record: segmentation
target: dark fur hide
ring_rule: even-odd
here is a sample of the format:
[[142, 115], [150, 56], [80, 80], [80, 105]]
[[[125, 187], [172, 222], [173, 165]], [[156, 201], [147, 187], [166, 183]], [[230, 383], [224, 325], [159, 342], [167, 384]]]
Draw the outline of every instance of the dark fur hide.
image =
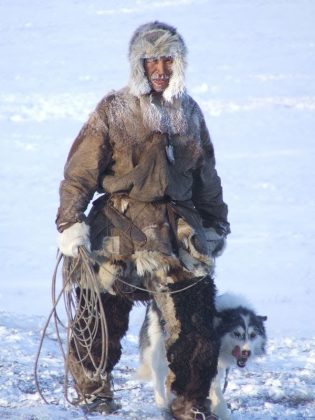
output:
[[[219, 346], [218, 340], [212, 324], [215, 312], [214, 305], [214, 301], [215, 287], [211, 278], [207, 277], [201, 283], [186, 291], [172, 295], [175, 306], [176, 316], [181, 324], [181, 330], [178, 338], [167, 350], [167, 357], [169, 362], [169, 366], [175, 375], [175, 379], [171, 386], [172, 391], [177, 395], [183, 395], [191, 400], [206, 398], [209, 392], [211, 379], [216, 375]], [[180, 289], [190, 284], [192, 281], [187, 281], [168, 286], [172, 291]]]

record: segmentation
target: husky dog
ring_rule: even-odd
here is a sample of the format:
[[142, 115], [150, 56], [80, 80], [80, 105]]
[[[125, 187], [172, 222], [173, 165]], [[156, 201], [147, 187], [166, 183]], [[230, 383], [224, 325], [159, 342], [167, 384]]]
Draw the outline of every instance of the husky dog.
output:
[[[216, 297], [216, 305], [217, 315], [215, 321], [215, 327], [221, 343], [218, 362], [218, 373], [211, 385], [209, 397], [211, 401], [212, 412], [222, 420], [230, 419], [230, 412], [224, 399], [223, 394], [227, 385], [228, 370], [233, 366], [244, 368], [249, 361], [264, 354], [267, 339], [264, 324], [268, 317], [257, 315], [251, 305], [242, 296], [226, 293]], [[137, 372], [139, 379], [152, 379], [153, 383], [156, 403], [159, 408], [167, 409], [172, 398], [170, 390], [166, 384], [168, 366], [165, 351], [164, 340], [167, 333], [161, 314], [154, 300], [148, 305], [144, 321], [139, 334], [140, 360], [140, 365]]]

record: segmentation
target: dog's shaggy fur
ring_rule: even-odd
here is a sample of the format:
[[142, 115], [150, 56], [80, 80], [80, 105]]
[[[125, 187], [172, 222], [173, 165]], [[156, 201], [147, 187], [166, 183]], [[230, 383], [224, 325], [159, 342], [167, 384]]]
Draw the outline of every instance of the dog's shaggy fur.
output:
[[[220, 339], [220, 350], [218, 364], [218, 373], [211, 385], [209, 397], [211, 401], [211, 410], [222, 420], [230, 419], [230, 413], [223, 396], [222, 385], [223, 381], [227, 379], [227, 374], [230, 368], [236, 366], [243, 369], [248, 362], [265, 353], [266, 339], [266, 333], [264, 325], [267, 317], [258, 315], [249, 303], [242, 296], [226, 293], [216, 298], [217, 315], [215, 319], [215, 329]], [[138, 379], [152, 379], [153, 383], [156, 403], [159, 408], [168, 408], [172, 397], [166, 378], [168, 373], [168, 367], [165, 350], [165, 333], [163, 319], [156, 305], [153, 301], [148, 307], [143, 325], [140, 332], [139, 342], [140, 348], [140, 365], [138, 369]]]

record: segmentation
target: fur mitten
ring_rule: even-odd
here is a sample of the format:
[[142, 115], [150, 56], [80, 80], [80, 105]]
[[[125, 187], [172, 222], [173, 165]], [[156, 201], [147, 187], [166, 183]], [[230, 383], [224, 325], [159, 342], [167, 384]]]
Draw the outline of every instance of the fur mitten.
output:
[[223, 234], [218, 233], [214, 228], [206, 228], [205, 231], [207, 239], [208, 249], [209, 253], [212, 257], [216, 257], [220, 256], [223, 252], [225, 248], [226, 244], [226, 236]]
[[83, 246], [90, 250], [91, 246], [90, 247], [89, 231], [90, 231], [89, 227], [86, 223], [82, 222], [82, 223], [77, 222], [59, 234], [58, 239], [58, 245], [61, 253], [66, 256], [74, 257], [78, 257], [78, 250], [79, 246]]

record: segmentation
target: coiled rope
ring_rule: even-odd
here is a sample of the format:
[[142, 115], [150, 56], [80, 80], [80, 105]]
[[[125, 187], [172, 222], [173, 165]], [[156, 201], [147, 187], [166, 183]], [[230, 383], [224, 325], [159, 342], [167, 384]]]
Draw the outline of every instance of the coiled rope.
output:
[[[64, 273], [64, 277], [63, 287], [57, 296], [56, 289], [58, 268], [63, 257], [61, 253], [58, 254], [52, 280], [52, 309], [44, 326], [38, 350], [35, 361], [35, 382], [37, 390], [44, 402], [48, 404], [47, 400], [43, 394], [40, 384], [38, 371], [40, 358], [49, 325], [53, 319], [58, 342], [64, 361], [65, 371], [64, 394], [67, 401], [73, 405], [80, 401], [71, 401], [68, 396], [69, 380], [69, 358], [70, 346], [68, 345], [71, 341], [73, 352], [74, 350], [76, 354], [77, 363], [83, 365], [87, 360], [92, 364], [94, 374], [100, 377], [106, 374], [106, 370], [108, 350], [108, 333], [106, 319], [101, 299], [101, 295], [98, 283], [87, 250], [83, 247], [79, 247], [79, 257], [70, 271]], [[85, 279], [85, 283], [88, 288], [81, 288], [79, 284], [73, 281], [72, 275], [79, 266], [81, 266], [81, 272]], [[92, 346], [97, 334], [101, 339], [101, 356], [96, 361], [92, 351]], [[60, 319], [57, 308], [62, 297], [64, 300], [64, 305], [67, 318], [66, 326]], [[62, 332], [65, 332], [67, 337], [66, 341], [67, 347], [65, 350], [62, 338]]]

